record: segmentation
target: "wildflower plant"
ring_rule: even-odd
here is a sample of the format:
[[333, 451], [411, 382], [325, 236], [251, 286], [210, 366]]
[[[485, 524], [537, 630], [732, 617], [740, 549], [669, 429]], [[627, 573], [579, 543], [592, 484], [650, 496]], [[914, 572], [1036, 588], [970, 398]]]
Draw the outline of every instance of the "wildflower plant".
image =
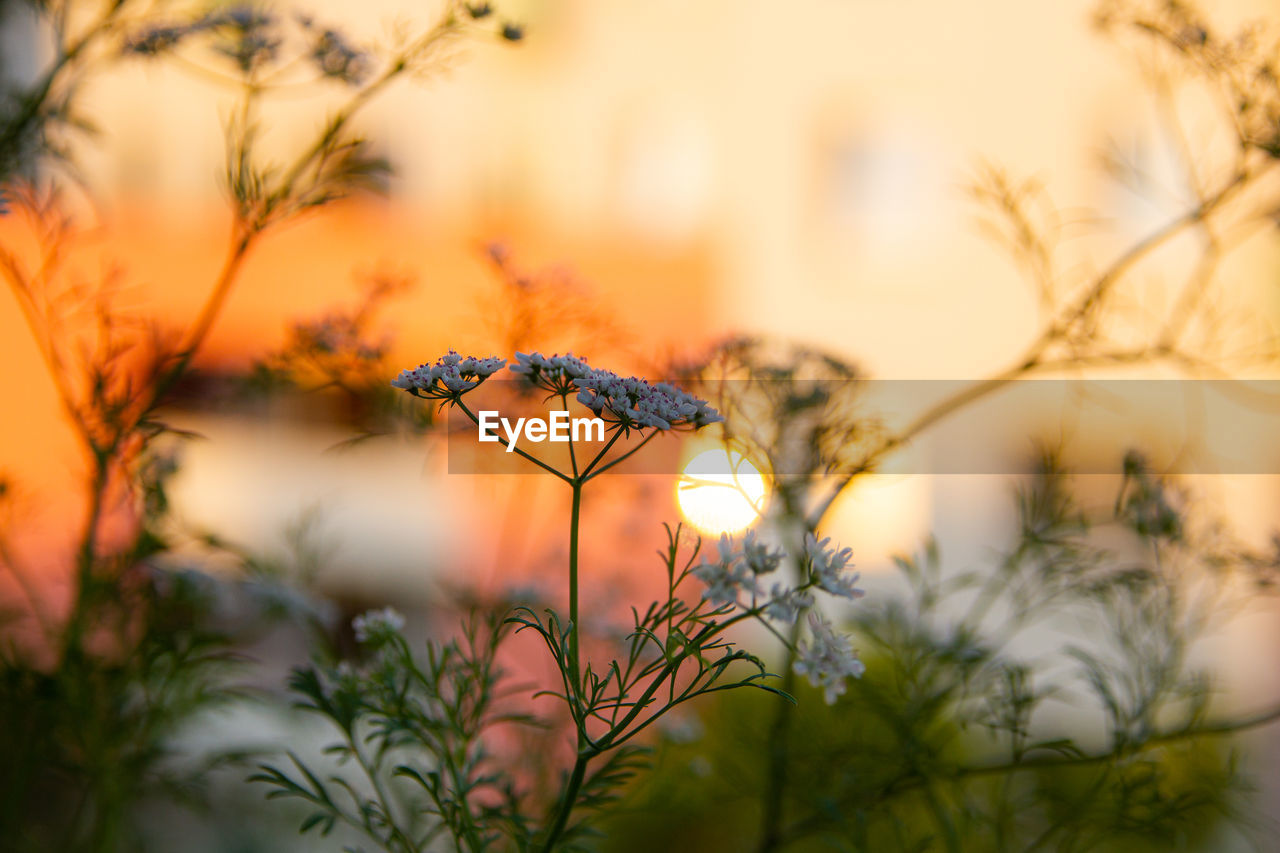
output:
[[[570, 440], [570, 470], [561, 470], [515, 446], [513, 451], [570, 486], [572, 496], [569, 530], [567, 618], [550, 607], [541, 613], [518, 606], [505, 622], [540, 637], [558, 672], [558, 688], [538, 694], [559, 697], [573, 724], [575, 761], [541, 823], [528, 818], [510, 780], [503, 782], [504, 800], [513, 811], [506, 820], [492, 820], [482, 832], [458, 823], [440, 804], [442, 796], [468, 816], [482, 814], [477, 798], [482, 785], [438, 768], [420, 771], [397, 767], [396, 774], [414, 779], [436, 804], [395, 814], [386, 803], [371, 801], [359, 813], [372, 816], [364, 831], [389, 850], [419, 850], [429, 835], [447, 827], [464, 849], [481, 849], [491, 831], [506, 835], [520, 849], [554, 850], [585, 834], [587, 827], [573, 813], [606, 804], [636, 767], [642, 749], [636, 739], [679, 705], [716, 692], [750, 687], [793, 699], [771, 683], [773, 677], [761, 657], [737, 645], [730, 631], [747, 620], [762, 625], [786, 646], [796, 642], [775, 626], [792, 624], [823, 595], [850, 600], [862, 595], [847, 567], [851, 553], [815, 539], [797, 556], [799, 583], [764, 585], [788, 557], [749, 532], [737, 539], [725, 536], [707, 553], [699, 540], [687, 546], [680, 527], [666, 527], [667, 543], [661, 554], [667, 594], [643, 608], [632, 607], [632, 624], [618, 655], [603, 664], [584, 659], [581, 637], [579, 543], [583, 487], [642, 448], [656, 436], [676, 430], [696, 430], [722, 419], [705, 401], [672, 385], [619, 376], [570, 354], [549, 356], [518, 352], [508, 370], [567, 411], [572, 400], [605, 421], [609, 440], [588, 459]], [[355, 712], [329, 698], [319, 678], [300, 675], [294, 682], [312, 710], [325, 714], [348, 735], [344, 751], [356, 750], [352, 714], [368, 717], [366, 741], [377, 756], [403, 748], [440, 759], [439, 744], [401, 718], [404, 709], [369, 704], [377, 700], [355, 698]], [[442, 407], [456, 407], [480, 428], [482, 422], [464, 398], [506, 365], [504, 359], [464, 357], [452, 351], [436, 361], [401, 372], [392, 385]], [[845, 680], [863, 671], [849, 638], [838, 636], [829, 622], [814, 613], [809, 620], [811, 639], [797, 650], [795, 670], [822, 687], [829, 703], [843, 692]], [[381, 661], [383, 677], [396, 680], [398, 666], [431, 682], [455, 646], [428, 645], [426, 669], [420, 671], [400, 640], [398, 616], [383, 612], [360, 616], [355, 626], [358, 638], [399, 650], [394, 662]], [[257, 779], [274, 786], [273, 795], [301, 798], [320, 808], [303, 826], [329, 828], [339, 819], [360, 825], [335, 807], [312, 771], [295, 757], [296, 773], [267, 765]], [[415, 822], [429, 812], [437, 822], [425, 830]], [[361, 765], [376, 789], [378, 768]], [[613, 451], [622, 438], [632, 438], [632, 446]]]
[[[1158, 475], [1140, 453], [1128, 454], [1112, 493], [1097, 490], [1097, 475], [1075, 476], [1056, 452], [1044, 452], [1036, 472], [1018, 482], [1011, 495], [1014, 530], [986, 567], [952, 565], [945, 544], [929, 540], [919, 553], [895, 558], [896, 585], [850, 613], [848, 625], [868, 668], [830, 708], [819, 701], [790, 706], [796, 732], [782, 758], [783, 796], [777, 835], [762, 835], [752, 821], [762, 797], [777, 791], [774, 759], [766, 749], [744, 754], [743, 743], [771, 743], [779, 730], [776, 716], [722, 702], [704, 711], [705, 735], [696, 742], [664, 741], [654, 762], [660, 770], [634, 789], [608, 825], [608, 851], [653, 850], [713, 831], [725, 849], [968, 850], [1219, 850], [1236, 841], [1242, 850], [1274, 848], [1274, 821], [1247, 800], [1259, 775], [1247, 768], [1251, 743], [1234, 738], [1280, 720], [1275, 700], [1228, 709], [1200, 646], [1275, 591], [1278, 551], [1243, 544], [1225, 532], [1211, 505], [1176, 479]], [[807, 676], [812, 662], [841, 653], [847, 639], [814, 625], [813, 640], [802, 643], [796, 663]], [[642, 836], [633, 831], [637, 817], [658, 813], [668, 817]], [[829, 695], [841, 689], [818, 678], [811, 685]], [[1033, 640], [1048, 629], [1057, 641], [1047, 647]]]
[[[798, 738], [827, 706], [778, 702], [759, 735], [763, 782], [742, 814], [761, 817], [758, 850], [823, 839], [849, 849], [1099, 849], [1112, 831], [1186, 847], [1246, 783], [1216, 738], [1280, 720], [1280, 708], [1226, 718], [1211, 714], [1209, 675], [1187, 663], [1191, 641], [1222, 606], [1197, 599], [1188, 581], [1256, 569], [1258, 586], [1274, 589], [1277, 556], [1225, 550], [1197, 538], [1182, 501], [1135, 455], [1111, 513], [1081, 512], [1051, 468], [1019, 498], [1020, 540], [991, 573], [944, 577], [935, 550], [898, 564], [911, 592], [855, 609], [854, 633], [869, 662], [867, 678], [853, 645], [818, 608], [860, 598], [851, 555], [818, 534], [838, 494], [897, 450], [965, 406], [1027, 375], [1067, 368], [1164, 362], [1183, 368], [1225, 364], [1240, 336], [1222, 333], [1212, 302], [1218, 271], [1242, 227], [1272, 223], [1280, 146], [1275, 37], [1260, 29], [1224, 34], [1188, 2], [1109, 0], [1099, 5], [1098, 27], [1154, 60], [1150, 69], [1183, 159], [1191, 198], [1163, 224], [1096, 267], [1062, 262], [1062, 217], [1039, 185], [983, 168], [971, 192], [1036, 288], [1044, 323], [1008, 366], [891, 432], [862, 408], [861, 373], [841, 359], [806, 349], [772, 361], [760, 343], [739, 340], [721, 350], [722, 368], [744, 370], [767, 402], [702, 400], [676, 387], [599, 371], [577, 357], [517, 353], [508, 370], [567, 411], [571, 401], [608, 423], [607, 447], [581, 460], [571, 443], [568, 471], [513, 446], [510, 450], [571, 487], [568, 614], [528, 609], [467, 622], [459, 639], [414, 650], [395, 611], [372, 611], [353, 624], [363, 655], [355, 661], [300, 669], [291, 684], [305, 707], [338, 727], [335, 774], [295, 757], [290, 767], [261, 766], [257, 781], [312, 808], [302, 828], [327, 832], [343, 824], [387, 850], [563, 847], [586, 835], [583, 813], [607, 805], [640, 764], [640, 741], [687, 701], [743, 687], [802, 696], [806, 683], [847, 715], [826, 718], [825, 739]], [[444, 2], [427, 28], [401, 29], [387, 46], [362, 45], [312, 16], [287, 18], [262, 7], [109, 0], [94, 4], [28, 3], [53, 35], [47, 67], [0, 95], [0, 216], [32, 235], [39, 257], [0, 245], [0, 272], [29, 326], [86, 462], [84, 515], [76, 526], [68, 606], [60, 613], [28, 582], [36, 572], [10, 540], [21, 522], [0, 524], [0, 563], [26, 600], [11, 608], [15, 624], [36, 623], [36, 651], [7, 641], [2, 651], [0, 823], [7, 849], [138, 850], [130, 818], [144, 796], [187, 796], [203, 779], [170, 772], [172, 737], [199, 712], [230, 698], [223, 679], [234, 654], [198, 574], [159, 569], [173, 547], [165, 482], [177, 465], [158, 451], [164, 404], [181, 388], [253, 249], [268, 230], [359, 192], [383, 187], [388, 167], [356, 129], [359, 113], [397, 80], [443, 68], [461, 35], [517, 42], [525, 32], [486, 3]], [[114, 279], [78, 285], [62, 265], [72, 230], [55, 179], [92, 128], [76, 102], [92, 72], [120, 61], [171, 61], [238, 93], [226, 130], [224, 182], [231, 208], [231, 239], [198, 314], [174, 337], [114, 304]], [[724, 415], [727, 437], [775, 476], [775, 526], [790, 556], [749, 533], [704, 548], [670, 527], [662, 557], [666, 594], [640, 610], [619, 650], [603, 663], [582, 653], [578, 538], [584, 487], [664, 433], [705, 428]], [[546, 809], [489, 746], [495, 728], [539, 723], [508, 708], [496, 651], [512, 628], [539, 636], [558, 671], [557, 696], [574, 725], [575, 761]], [[1061, 684], [1017, 652], [1016, 631], [1056, 610], [1089, 613], [1114, 640], [1112, 649], [1079, 642], [1063, 654], [1103, 722], [1108, 741], [1100, 747], [1029, 733]], [[368, 344], [365, 313], [300, 326], [285, 360], [310, 359], [309, 377], [339, 385], [385, 375], [382, 347]], [[489, 254], [504, 278], [506, 352], [571, 326], [585, 336], [599, 320], [589, 312], [549, 313], [573, 288], [522, 273], [497, 249]], [[393, 388], [478, 420], [465, 398], [507, 364], [451, 354], [399, 376]], [[272, 162], [262, 153], [271, 97], [301, 84], [329, 87], [337, 104], [306, 143]], [[1150, 258], [1189, 235], [1204, 243], [1161, 313], [1135, 329], [1127, 314]], [[1186, 145], [1171, 90], [1184, 83], [1207, 92], [1232, 143], [1222, 158]], [[730, 632], [751, 621], [785, 647], [780, 684]], [[1100, 552], [1088, 533], [1118, 523], [1141, 546], [1122, 558]], [[994, 734], [995, 755], [963, 753], [964, 727]], [[0, 479], [0, 509], [8, 514], [18, 489]], [[939, 604], [971, 593], [959, 619]], [[710, 808], [721, 833], [729, 807], [722, 799]], [[92, 315], [94, 331], [80, 336], [75, 318]], [[125, 536], [106, 535], [123, 518]]]
[[552, 343], [564, 350], [592, 350], [603, 346], [631, 342], [627, 329], [616, 320], [589, 283], [581, 280], [568, 268], [557, 264], [539, 268], [527, 267], [510, 247], [501, 242], [491, 242], [483, 247], [482, 256], [494, 277], [494, 288], [484, 292], [478, 300], [476, 321], [501, 350], [509, 352], [525, 351]]
[[[1037, 298], [1041, 318], [1028, 343], [1002, 368], [924, 408], [898, 429], [889, 429], [865, 403], [865, 375], [842, 358], [805, 347], [777, 347], [773, 342], [738, 338], [724, 343], [706, 362], [687, 371], [726, 416], [725, 431], [731, 445], [761, 469], [773, 472], [775, 524], [796, 539], [814, 535], [843, 493], [919, 437], [966, 408], [1028, 378], [1068, 370], [1161, 364], [1191, 374], [1220, 375], [1233, 365], [1251, 369], [1276, 363], [1276, 335], [1260, 311], [1222, 312], [1221, 267], [1236, 247], [1237, 234], [1274, 224], [1280, 94], [1274, 60], [1280, 39], [1272, 21], [1225, 32], [1193, 3], [1182, 0], [1102, 0], [1093, 19], [1099, 32], [1137, 58], [1190, 197], [1180, 198], [1164, 221], [1136, 240], [1127, 240], [1101, 265], [1066, 261], [1063, 238], [1073, 217], [1057, 207], [1040, 181], [1019, 178], [991, 165], [979, 167], [969, 189], [983, 228], [1017, 264]], [[770, 765], [763, 784], [760, 851], [775, 850], [784, 845], [792, 706], [779, 706], [767, 734]], [[1167, 276], [1167, 297], [1137, 320], [1127, 306], [1148, 303], [1144, 274], [1179, 241], [1190, 237], [1200, 241], [1196, 261]], [[1183, 98], [1200, 97], [1213, 106], [1207, 121], [1230, 142], [1219, 151], [1192, 141]], [[1151, 194], [1146, 174], [1112, 152], [1104, 164], [1113, 178], [1145, 195]], [[1169, 507], [1140, 504], [1152, 515], [1142, 521], [1152, 533], [1176, 523]]]
[[[179, 544], [164, 485], [176, 466], [164, 461], [163, 441], [182, 435], [164, 422], [164, 409], [184, 386], [250, 255], [268, 229], [383, 184], [388, 166], [353, 128], [357, 115], [395, 81], [409, 75], [426, 76], [445, 65], [447, 47], [467, 35], [514, 41], [506, 25], [475, 5], [446, 1], [433, 21], [419, 28], [404, 24], [388, 49], [367, 49], [309, 18], [287, 19], [264, 8], [220, 3], [215, 10], [182, 0], [105, 0], [95, 3], [26, 3], [35, 19], [50, 41], [44, 68], [0, 94], [0, 206], [8, 227], [0, 252], [0, 271], [49, 374], [85, 467], [80, 519], [70, 522], [66, 602], [52, 602], [32, 579], [57, 571], [14, 544], [22, 524], [5, 517], [0, 528], [0, 569], [17, 580], [24, 601], [5, 609], [0, 678], [6, 772], [0, 817], [7, 850], [139, 850], [138, 805], [149, 797], [189, 801], [206, 767], [179, 776], [168, 765], [174, 739], [203, 712], [229, 698], [226, 671], [245, 635], [232, 636], [217, 621], [208, 585], [161, 568]], [[76, 142], [93, 138], [93, 125], [79, 107], [86, 81], [112, 65], [167, 61], [237, 93], [226, 131], [224, 186], [230, 204], [231, 238], [197, 313], [176, 331], [163, 330], [158, 319], [123, 307], [116, 272], [86, 279], [69, 261], [78, 234], [68, 195], [83, 186], [75, 165]], [[341, 102], [283, 162], [268, 162], [259, 144], [267, 99], [279, 89], [333, 85]], [[323, 351], [333, 337], [318, 333], [307, 346]]]
[[501, 674], [496, 659], [499, 643], [508, 628], [500, 617], [474, 617], [465, 623], [461, 636], [446, 643], [429, 645], [425, 659], [415, 655], [402, 632], [404, 618], [387, 607], [361, 615], [353, 622], [357, 637], [368, 657], [362, 663], [303, 667], [295, 671], [289, 685], [300, 698], [299, 707], [325, 716], [341, 734], [341, 740], [325, 749], [346, 771], [323, 778], [292, 752], [290, 769], [264, 765], [250, 781], [271, 785], [270, 798], [286, 797], [306, 802], [312, 809], [300, 827], [304, 833], [314, 828], [326, 836], [341, 823], [389, 852], [427, 850], [446, 833], [459, 849], [482, 850], [505, 836], [526, 841], [530, 835], [512, 776], [495, 767], [481, 737], [494, 727], [535, 723], [532, 717], [501, 708], [503, 697], [496, 693]]

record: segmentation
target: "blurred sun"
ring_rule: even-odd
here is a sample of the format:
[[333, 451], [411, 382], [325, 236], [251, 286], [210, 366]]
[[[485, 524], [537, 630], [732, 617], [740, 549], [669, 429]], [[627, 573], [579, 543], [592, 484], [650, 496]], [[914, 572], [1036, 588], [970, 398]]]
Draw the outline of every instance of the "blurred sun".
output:
[[684, 517], [701, 532], [708, 535], [731, 534], [747, 528], [759, 518], [768, 492], [764, 477], [750, 461], [737, 452], [719, 448], [702, 452], [693, 457], [685, 467], [677, 483], [677, 499]]

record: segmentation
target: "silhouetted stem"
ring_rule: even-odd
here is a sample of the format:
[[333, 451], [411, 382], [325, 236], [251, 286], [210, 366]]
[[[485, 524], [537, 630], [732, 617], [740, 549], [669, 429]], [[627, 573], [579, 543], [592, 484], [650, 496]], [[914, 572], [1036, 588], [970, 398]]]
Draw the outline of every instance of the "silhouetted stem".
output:
[[[1121, 759], [1125, 756], [1139, 753], [1148, 748], [1197, 738], [1229, 735], [1243, 732], [1280, 721], [1280, 704], [1270, 709], [1241, 718], [1159, 733], [1141, 741], [1095, 754], [1075, 755], [1056, 755], [1035, 759], [962, 766], [944, 774], [945, 780], [952, 781], [1001, 775], [1024, 771], [1091, 766]], [[916, 772], [886, 787], [876, 799], [887, 800], [929, 785], [930, 779]], [[788, 828], [781, 841], [789, 842], [797, 840], [820, 828], [830, 818], [823, 813], [794, 824]]]
[[[588, 474], [584, 472], [583, 479], [584, 481], [600, 475], [617, 465], [623, 462], [641, 449], [654, 437], [659, 433], [656, 429], [648, 434], [640, 443], [630, 450], [596, 470]], [[606, 450], [613, 445], [612, 440]], [[598, 456], [596, 461], [600, 461]], [[594, 467], [595, 462], [591, 463]]]
[[592, 756], [579, 753], [573, 769], [555, 820], [541, 850], [548, 853], [553, 850], [556, 842], [563, 833], [576, 800], [577, 795], [585, 776], [586, 766]]
[[[816, 527], [847, 485], [884, 456], [908, 443], [918, 435], [956, 411], [1045, 366], [1045, 355], [1051, 346], [1067, 338], [1074, 328], [1101, 303], [1117, 282], [1137, 264], [1188, 228], [1201, 224], [1214, 212], [1254, 180], [1258, 173], [1243, 166], [1214, 193], [1126, 249], [1095, 277], [1079, 298], [1065, 307], [1054, 321], [1048, 324], [1036, 339], [1013, 365], [996, 375], [976, 383], [933, 406], [900, 432], [887, 438], [856, 470], [841, 477], [838, 483], [807, 516], [809, 527]], [[1150, 358], [1168, 353], [1163, 339], [1153, 347], [1142, 351]], [[1078, 365], [1083, 359], [1073, 357], [1068, 363]]]
[[[794, 718], [794, 707], [788, 702], [779, 702], [769, 731], [768, 756], [759, 851], [763, 853], [777, 849], [782, 836], [783, 803], [787, 782], [787, 757], [791, 726]], [[788, 695], [795, 695], [795, 676], [794, 667], [796, 648], [801, 628], [801, 621], [798, 617], [789, 632], [782, 689]]]
[[580, 517], [582, 486], [581, 480], [572, 481], [572, 501], [570, 525], [569, 571], [570, 621], [569, 653], [573, 676], [574, 687], [581, 699], [582, 688], [579, 661], [579, 636], [580, 632], [579, 609], [579, 585], [578, 581]]
[[[571, 484], [575, 481], [558, 470], [516, 446], [511, 446], [508, 440], [497, 434], [496, 428], [494, 432], [498, 440], [504, 448], [509, 447], [515, 453], [562, 480]], [[455, 401], [457, 406], [479, 427], [479, 421], [476, 415], [459, 398]]]

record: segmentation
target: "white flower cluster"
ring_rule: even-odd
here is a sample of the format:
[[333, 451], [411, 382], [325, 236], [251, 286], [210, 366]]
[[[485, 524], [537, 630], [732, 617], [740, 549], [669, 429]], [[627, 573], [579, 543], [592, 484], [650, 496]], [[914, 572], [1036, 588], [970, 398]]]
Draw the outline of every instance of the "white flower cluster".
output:
[[[784, 552], [780, 549], [770, 550], [766, 543], [756, 541], [756, 530], [749, 530], [741, 539], [739, 550], [740, 559], [757, 575], [770, 573], [778, 568], [785, 556]], [[722, 534], [722, 550], [724, 541], [729, 537]]]
[[[755, 598], [763, 593], [756, 579], [758, 575], [770, 573], [778, 567], [785, 555], [756, 540], [756, 533], [752, 529], [737, 542], [723, 534], [718, 544], [718, 559], [705, 559], [692, 573], [708, 585], [702, 597], [717, 606], [740, 602], [744, 592]], [[852, 556], [852, 549], [828, 547], [830, 539], [817, 540], [811, 532], [805, 539], [805, 555], [811, 567], [810, 582], [797, 589], [788, 588], [782, 584], [774, 584], [769, 591], [769, 599], [763, 608], [765, 615], [779, 621], [793, 623], [801, 611], [813, 606], [815, 600], [809, 590], [815, 587], [835, 596], [853, 600], [863, 597], [864, 591], [854, 586], [861, 575], [844, 571]]]
[[[811, 534], [806, 537], [805, 555], [811, 569], [808, 581], [796, 589], [780, 583], [773, 584], [762, 607], [757, 600], [763, 593], [757, 576], [777, 570], [785, 555], [756, 540], [755, 531], [750, 531], [738, 541], [726, 535], [721, 535], [715, 555], [707, 557], [691, 572], [707, 585], [701, 596], [714, 606], [741, 605], [744, 592], [750, 599], [750, 608], [758, 607], [764, 616], [780, 622], [793, 623], [816, 603], [812, 590], [816, 588], [838, 597], [853, 599], [862, 597], [863, 591], [856, 588], [857, 574], [850, 575], [844, 571], [852, 556], [852, 549], [828, 548], [829, 539], [818, 540]], [[849, 637], [836, 635], [828, 622], [817, 613], [809, 613], [812, 642], [798, 644], [795, 672], [808, 676], [813, 685], [824, 689], [826, 701], [830, 704], [845, 691], [845, 678], [862, 675], [864, 667], [853, 648]]]
[[580, 389], [578, 401], [599, 416], [614, 423], [625, 432], [646, 427], [668, 430], [685, 426], [696, 428], [720, 421], [724, 418], [704, 401], [666, 383], [651, 384], [636, 377], [623, 378], [609, 371], [595, 370], [576, 381]]
[[[775, 569], [783, 556], [780, 551], [770, 555], [763, 545], [754, 545], [754, 530], [747, 533], [753, 547], [753, 561], [748, 561], [746, 550], [735, 543], [733, 539], [723, 533], [718, 543], [718, 560], [706, 559], [692, 570], [693, 574], [707, 585], [702, 597], [716, 607], [740, 603], [742, 593], [746, 592], [753, 598], [761, 593], [756, 577], [763, 566], [766, 572]], [[744, 544], [748, 541], [744, 536]]]
[[515, 361], [509, 368], [511, 372], [524, 376], [530, 383], [555, 395], [567, 395], [575, 389], [575, 381], [594, 370], [584, 360], [569, 353], [564, 355], [543, 356], [539, 353], [524, 353], [516, 352]]
[[781, 584], [774, 583], [770, 591], [770, 599], [764, 608], [765, 615], [774, 620], [790, 624], [795, 622], [800, 613], [814, 606], [815, 602], [813, 595], [806, 590], [788, 588]]
[[799, 675], [807, 676], [812, 686], [823, 688], [825, 702], [830, 705], [845, 692], [845, 680], [849, 677], [859, 677], [865, 672], [865, 666], [859, 659], [849, 637], [836, 634], [830, 624], [819, 613], [810, 613], [809, 620], [812, 637], [811, 643], [800, 642], [798, 648], [799, 654], [792, 669]]
[[820, 588], [833, 595], [854, 600], [862, 597], [866, 593], [854, 586], [860, 577], [860, 573], [849, 574], [844, 571], [852, 556], [852, 548], [838, 550], [834, 547], [827, 548], [830, 538], [818, 540], [813, 533], [807, 533], [805, 541], [805, 552], [811, 566], [814, 583]]
[[[732, 604], [740, 604], [743, 592], [748, 594], [753, 601], [763, 593], [757, 577], [776, 570], [786, 555], [780, 550], [771, 550], [765, 543], [757, 541], [756, 531], [750, 530], [739, 541], [723, 534], [717, 544], [717, 559], [704, 558], [703, 562], [693, 569], [692, 573], [707, 585], [702, 597], [717, 607]], [[800, 611], [814, 604], [813, 596], [802, 589], [791, 589], [775, 582], [770, 591], [769, 599], [763, 608], [764, 614], [778, 621], [794, 622]]]
[[355, 639], [361, 643], [377, 643], [399, 633], [403, 630], [405, 623], [404, 617], [396, 610], [388, 606], [379, 610], [370, 610], [356, 617], [352, 623]]
[[433, 365], [424, 364], [412, 370], [405, 370], [390, 384], [416, 396], [446, 400], [455, 400], [478, 385], [506, 365], [505, 359], [494, 357], [479, 359], [472, 357], [463, 357], [451, 350]]
[[636, 377], [624, 378], [610, 371], [591, 367], [582, 359], [571, 355], [546, 357], [538, 353], [517, 353], [511, 371], [526, 376], [531, 383], [554, 394], [566, 395], [576, 389], [578, 402], [626, 433], [634, 429], [650, 428], [669, 430], [684, 426], [696, 428], [724, 420], [707, 402], [666, 383], [651, 383]]

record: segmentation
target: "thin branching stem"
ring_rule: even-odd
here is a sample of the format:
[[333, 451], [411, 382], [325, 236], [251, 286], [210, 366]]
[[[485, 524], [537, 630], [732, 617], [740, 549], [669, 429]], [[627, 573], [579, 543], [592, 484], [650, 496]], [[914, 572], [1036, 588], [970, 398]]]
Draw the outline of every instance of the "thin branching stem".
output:
[[[502, 435], [497, 435], [498, 440], [504, 448], [508, 448], [513, 452], [531, 462], [564, 482], [572, 484], [574, 479], [555, 468], [523, 450], [517, 446], [512, 446]], [[456, 405], [479, 427], [479, 420], [460, 398], [456, 400]]]

